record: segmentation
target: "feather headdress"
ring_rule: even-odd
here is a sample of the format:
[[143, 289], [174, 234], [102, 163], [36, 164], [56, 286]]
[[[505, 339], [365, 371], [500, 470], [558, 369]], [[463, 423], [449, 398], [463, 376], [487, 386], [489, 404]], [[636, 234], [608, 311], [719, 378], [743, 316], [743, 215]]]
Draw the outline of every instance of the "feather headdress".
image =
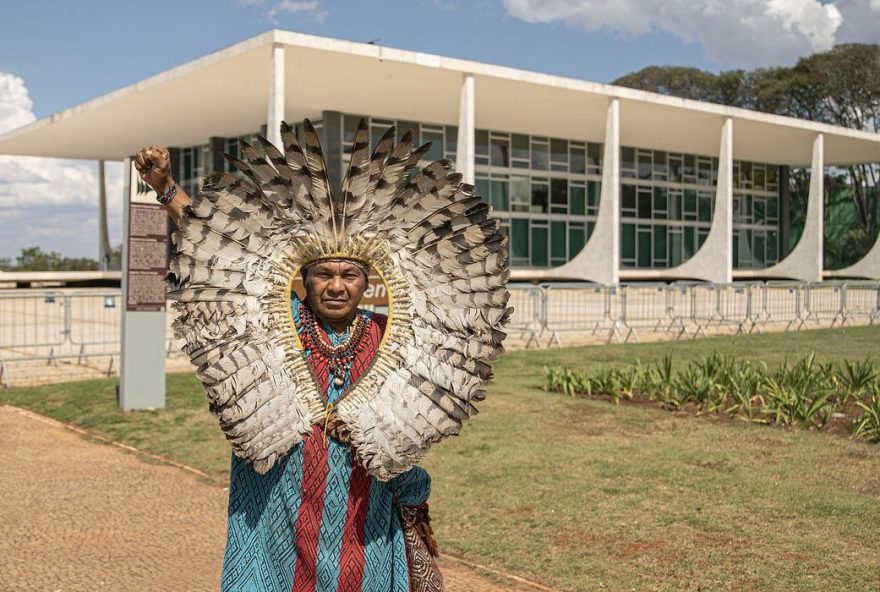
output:
[[416, 464], [433, 444], [459, 431], [463, 421], [474, 414], [491, 371], [486, 362], [503, 352], [504, 327], [512, 309], [507, 308], [507, 241], [490, 209], [443, 159], [412, 175], [430, 145], [414, 147], [409, 133], [395, 144], [395, 129], [389, 129], [371, 153], [367, 123], [360, 124], [340, 193], [332, 192], [316, 131], [307, 119], [302, 126], [302, 144], [290, 126], [282, 122], [283, 152], [262, 137], [255, 146], [241, 142], [242, 160], [226, 156], [246, 179], [223, 173], [210, 174], [183, 214], [173, 238], [178, 250], [168, 273], [177, 317], [173, 325], [176, 336], [186, 339], [185, 351], [195, 365], [211, 406], [236, 454], [264, 474], [311, 430], [312, 423], [322, 423], [326, 409], [291, 320], [290, 295], [292, 279], [303, 266], [318, 259], [343, 257], [363, 261], [381, 274], [389, 294], [389, 314], [384, 338], [370, 370], [339, 399], [335, 410], [348, 427], [356, 459], [376, 478], [387, 480]]

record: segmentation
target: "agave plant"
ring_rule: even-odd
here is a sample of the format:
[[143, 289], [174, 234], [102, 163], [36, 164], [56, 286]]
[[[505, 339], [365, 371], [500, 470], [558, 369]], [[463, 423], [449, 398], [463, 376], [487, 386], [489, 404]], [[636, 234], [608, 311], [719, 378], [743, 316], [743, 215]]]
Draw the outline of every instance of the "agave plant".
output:
[[851, 399], [862, 397], [867, 391], [878, 379], [878, 372], [875, 364], [870, 359], [852, 362], [845, 360], [842, 365], [842, 370], [839, 374], [839, 380], [841, 384], [841, 396], [839, 397], [840, 403], [845, 403]]

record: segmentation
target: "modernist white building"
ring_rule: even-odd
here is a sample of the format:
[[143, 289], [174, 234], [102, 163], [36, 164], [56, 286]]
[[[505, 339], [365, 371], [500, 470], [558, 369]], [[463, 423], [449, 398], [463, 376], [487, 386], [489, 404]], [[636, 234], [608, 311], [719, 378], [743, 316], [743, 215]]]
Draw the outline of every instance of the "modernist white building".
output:
[[172, 146], [177, 179], [191, 192], [205, 173], [226, 167], [221, 153], [237, 151], [237, 140], [262, 133], [277, 144], [279, 121], [309, 118], [318, 125], [330, 172], [338, 182], [359, 118], [367, 117], [376, 136], [395, 123], [399, 134], [412, 130], [417, 140], [434, 142], [429, 158], [448, 157], [491, 205], [509, 230], [513, 278], [587, 280], [611, 285], [620, 281], [690, 279], [720, 282], [757, 278], [780, 278], [816, 281], [829, 277], [880, 278], [880, 244], [851, 268], [832, 272], [823, 271], [823, 174], [812, 175], [805, 229], [797, 245], [788, 253], [788, 170], [806, 166], [817, 172], [828, 166], [880, 161], [880, 135], [613, 86], [403, 50], [274, 30], [0, 136], [0, 154], [115, 160], [126, 159], [147, 143]]

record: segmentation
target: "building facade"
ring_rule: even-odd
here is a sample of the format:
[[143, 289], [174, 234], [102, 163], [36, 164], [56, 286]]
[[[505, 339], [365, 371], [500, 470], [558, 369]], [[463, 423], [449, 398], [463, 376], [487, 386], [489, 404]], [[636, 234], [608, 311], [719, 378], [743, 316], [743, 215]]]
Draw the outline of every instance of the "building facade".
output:
[[[282, 31], [271, 31], [0, 136], [0, 153], [69, 158], [125, 159], [149, 143], [173, 147], [176, 173], [185, 189], [194, 192], [205, 173], [226, 168], [222, 153], [236, 154], [238, 139], [252, 140], [256, 132], [279, 144], [279, 122], [309, 118], [318, 126], [331, 178], [338, 186], [359, 119], [367, 117], [374, 139], [396, 124], [399, 137], [410, 131], [417, 142], [434, 142], [425, 160], [448, 158], [494, 209], [509, 234], [510, 261], [515, 280], [574, 280], [613, 284], [620, 281], [685, 279], [727, 282], [737, 279], [795, 279], [818, 282], [825, 277], [880, 278], [880, 244], [854, 266], [831, 272], [822, 269], [823, 173], [826, 167], [880, 161], [880, 135], [806, 121], [567, 78], [391, 48]], [[790, 253], [788, 177], [792, 167], [812, 170], [804, 229]]]

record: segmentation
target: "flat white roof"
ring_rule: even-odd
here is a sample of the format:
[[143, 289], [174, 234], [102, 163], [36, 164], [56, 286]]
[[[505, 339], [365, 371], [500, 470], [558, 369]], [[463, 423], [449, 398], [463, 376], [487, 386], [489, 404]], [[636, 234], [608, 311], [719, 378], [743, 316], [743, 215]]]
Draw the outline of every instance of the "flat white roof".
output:
[[672, 97], [615, 86], [422, 53], [284, 31], [273, 30], [1, 135], [0, 154], [89, 159], [121, 160], [145, 145], [189, 146], [207, 143], [209, 136], [231, 137], [258, 130], [267, 120], [271, 47], [277, 42], [285, 47], [285, 118], [293, 122], [328, 110], [457, 126], [462, 74], [474, 74], [476, 90], [476, 128], [600, 142], [604, 140], [605, 113], [609, 98], [620, 98], [621, 145], [712, 155], [718, 153], [722, 120], [734, 118], [734, 157], [738, 159], [809, 167], [813, 137], [818, 131], [825, 134], [825, 161], [827, 166], [880, 161], [880, 135], [759, 112]]

